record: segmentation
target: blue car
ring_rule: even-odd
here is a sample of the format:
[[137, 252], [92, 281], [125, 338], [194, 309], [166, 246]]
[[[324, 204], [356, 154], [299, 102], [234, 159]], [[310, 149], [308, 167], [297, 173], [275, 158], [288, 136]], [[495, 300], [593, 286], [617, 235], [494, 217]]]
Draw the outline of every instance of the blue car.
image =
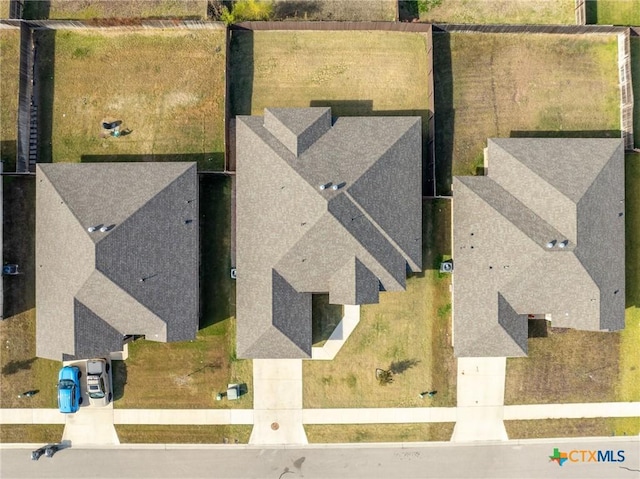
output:
[[65, 413], [74, 413], [78, 411], [79, 406], [82, 402], [82, 398], [79, 378], [81, 377], [81, 373], [78, 367], [74, 366], [65, 366], [59, 371], [58, 394], [58, 401], [60, 412]]

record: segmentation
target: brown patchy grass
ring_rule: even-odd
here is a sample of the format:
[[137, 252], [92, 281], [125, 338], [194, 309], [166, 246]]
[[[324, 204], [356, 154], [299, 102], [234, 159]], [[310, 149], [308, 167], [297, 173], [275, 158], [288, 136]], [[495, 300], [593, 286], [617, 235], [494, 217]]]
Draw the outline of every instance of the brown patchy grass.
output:
[[206, 444], [229, 443], [247, 444], [252, 430], [252, 425], [125, 425], [114, 425], [121, 443], [149, 443], [172, 444]]
[[0, 149], [0, 160], [4, 162], [5, 171], [15, 170], [15, 164], [17, 148], [17, 124], [19, 87], [20, 29], [1, 29], [0, 34]]
[[232, 39], [231, 111], [235, 114], [262, 114], [265, 107], [308, 107], [312, 102], [333, 107], [333, 115], [368, 115], [374, 112], [389, 114], [395, 111], [404, 115], [422, 115], [426, 124], [428, 102], [426, 45], [424, 36], [410, 33], [343, 31], [322, 32], [304, 31], [292, 32], [270, 31], [257, 31], [252, 34], [238, 33]]
[[594, 402], [607, 402], [616, 400], [615, 388], [619, 359], [618, 355], [620, 338], [619, 333], [611, 333], [553, 329], [547, 338], [530, 338], [528, 358], [508, 358], [505, 391], [505, 404], [571, 403]]
[[348, 425], [304, 425], [309, 443], [359, 443], [382, 442], [412, 442], [435, 441], [449, 441], [453, 432], [454, 423], [422, 423], [418, 424], [370, 424]]
[[[450, 301], [450, 279], [433, 269], [443, 254], [450, 254], [450, 203], [443, 200], [426, 201], [423, 205], [423, 231], [424, 273], [411, 275], [407, 280], [407, 291], [394, 293], [390, 292], [381, 293], [379, 304], [362, 306], [360, 323], [333, 361], [303, 361], [303, 388], [304, 408], [356, 407], [397, 407], [456, 406], [456, 363], [450, 343], [451, 316], [447, 305]], [[393, 383], [383, 386], [378, 384], [375, 375], [376, 368], [391, 369], [394, 362], [405, 371], [395, 374]], [[420, 399], [419, 393], [428, 390], [439, 391], [433, 399]]]
[[443, 0], [441, 4], [420, 15], [420, 20], [432, 23], [469, 23], [492, 24], [575, 24], [574, 0], [484, 0], [480, 1], [454, 0]]
[[[197, 161], [201, 169], [222, 169], [224, 142], [224, 99], [225, 31], [207, 30], [143, 30], [136, 32], [57, 31], [55, 35], [54, 91], [52, 129], [52, 161], [139, 161], [182, 160]], [[121, 130], [130, 129], [130, 135], [114, 138], [104, 134], [100, 124], [106, 120], [122, 120]]]
[[50, 6], [49, 19], [70, 19], [83, 20], [97, 18], [187, 18], [199, 19], [205, 18], [207, 13], [207, 0], [137, 0], [117, 1], [91, 0], [52, 0]]
[[630, 37], [631, 56], [632, 86], [634, 98], [634, 144], [635, 148], [640, 148], [640, 37]]
[[60, 442], [63, 434], [64, 425], [60, 424], [51, 425], [49, 424], [23, 425], [3, 424], [0, 427], [0, 443], [56, 443]]
[[612, 431], [610, 421], [606, 418], [583, 418], [579, 419], [555, 419], [533, 420], [508, 420], [504, 421], [505, 426], [509, 439], [559, 438], [562, 437], [595, 437], [612, 436]]
[[[619, 137], [619, 101], [617, 55], [617, 40], [615, 36], [502, 34], [434, 34], [436, 101], [437, 154], [443, 171], [447, 171], [452, 161], [452, 175], [475, 175], [477, 167], [482, 165], [483, 151], [487, 138], [517, 136], [554, 136]], [[441, 194], [449, 187], [447, 181], [439, 177]]]

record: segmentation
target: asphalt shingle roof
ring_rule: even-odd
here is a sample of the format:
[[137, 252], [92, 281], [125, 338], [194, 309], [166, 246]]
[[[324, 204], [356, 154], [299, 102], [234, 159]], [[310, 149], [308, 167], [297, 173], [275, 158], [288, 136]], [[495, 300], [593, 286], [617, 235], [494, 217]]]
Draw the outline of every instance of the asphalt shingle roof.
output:
[[380, 282], [388, 292], [404, 290], [407, 263], [414, 272], [422, 267], [421, 124], [418, 117], [361, 117], [339, 118], [332, 123], [330, 108], [305, 108], [301, 109], [266, 109], [264, 117], [238, 116], [236, 136], [237, 160], [237, 281], [238, 353], [239, 357], [268, 358], [310, 357], [311, 351], [311, 294], [329, 292], [331, 302], [346, 304], [377, 302]]
[[524, 356], [527, 352], [527, 314], [547, 314], [554, 326], [590, 330], [614, 331], [624, 328], [625, 247], [624, 212], [624, 152], [622, 140], [608, 139], [489, 139], [487, 148], [488, 174], [480, 177], [454, 177], [453, 188], [454, 262], [454, 348], [456, 356]]
[[[176, 341], [194, 338], [198, 325], [199, 258], [198, 239], [198, 190], [195, 163], [96, 163], [92, 164], [38, 164], [37, 169], [36, 208], [36, 259], [37, 355], [55, 360], [107, 355], [122, 348], [122, 335], [143, 334], [151, 341]], [[108, 232], [99, 231], [100, 226], [108, 226]], [[89, 227], [97, 227], [98, 231], [88, 232]]]

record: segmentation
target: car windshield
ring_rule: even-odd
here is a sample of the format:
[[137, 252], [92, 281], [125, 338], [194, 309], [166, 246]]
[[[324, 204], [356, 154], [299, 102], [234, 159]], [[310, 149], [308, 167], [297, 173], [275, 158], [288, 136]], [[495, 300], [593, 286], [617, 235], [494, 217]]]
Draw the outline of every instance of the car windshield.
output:
[[99, 391], [100, 392], [91, 392], [89, 393], [89, 397], [93, 399], [100, 399], [105, 397], [105, 395], [103, 392]]
[[73, 388], [74, 384], [75, 383], [71, 380], [67, 379], [64, 379], [60, 381], [58, 385], [58, 389], [69, 389]]

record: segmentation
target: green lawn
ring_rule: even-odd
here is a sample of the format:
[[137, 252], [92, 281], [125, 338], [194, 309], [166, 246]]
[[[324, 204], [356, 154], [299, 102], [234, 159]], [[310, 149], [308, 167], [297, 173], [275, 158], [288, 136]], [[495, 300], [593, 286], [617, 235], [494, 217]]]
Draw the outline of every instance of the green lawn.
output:
[[307, 1], [274, 0], [274, 20], [281, 20], [337, 21], [394, 21], [396, 13], [396, 0], [368, 0], [364, 1], [342, 0], [319, 0]]
[[[198, 161], [200, 169], [221, 169], [223, 165], [224, 139], [224, 98], [225, 30], [144, 30], [134, 33], [122, 31], [57, 31], [49, 40], [48, 48], [53, 50], [52, 64], [47, 66], [53, 71], [53, 79], [46, 80], [47, 65], [41, 65], [45, 103], [48, 96], [53, 96], [53, 110], [51, 130], [53, 161]], [[101, 127], [102, 121], [122, 121], [121, 129], [131, 131], [128, 135], [115, 138], [105, 134]]]
[[630, 37], [631, 55], [632, 84], [634, 99], [634, 144], [635, 148], [640, 148], [640, 37]]
[[589, 23], [595, 23], [605, 25], [631, 25], [640, 26], [640, 0], [587, 0], [588, 18]]
[[0, 426], [0, 443], [59, 443], [62, 438], [64, 425], [60, 424], [50, 425], [41, 424], [33, 425], [24, 425], [4, 424]]
[[96, 18], [169, 18], [190, 18], [197, 19], [206, 18], [207, 12], [207, 0], [130, 0], [117, 2], [100, 0], [51, 0], [50, 5], [49, 19], [75, 19], [80, 20]]
[[116, 425], [115, 428], [121, 443], [141, 443], [180, 444], [220, 444], [224, 443], [233, 444], [248, 444], [252, 428], [251, 425], [166, 425]]
[[[137, 341], [129, 344], [129, 358], [124, 362], [117, 362], [114, 368], [115, 395], [115, 406], [121, 408], [251, 408], [253, 404], [252, 377], [252, 361], [237, 359], [235, 353], [235, 284], [229, 277], [230, 217], [230, 180], [225, 177], [210, 175], [201, 180], [200, 191], [201, 237], [201, 285], [202, 309], [201, 327], [195, 340], [175, 343], [157, 343], [149, 341]], [[216, 401], [215, 397], [218, 392], [225, 391], [228, 383], [245, 383], [248, 392], [236, 401]]]
[[574, 0], [439, 0], [430, 0], [431, 4], [439, 4], [420, 15], [420, 20], [433, 23], [468, 23], [491, 24], [575, 24]]
[[19, 88], [20, 34], [20, 29], [1, 29], [0, 34], [0, 160], [4, 162], [5, 171], [15, 170], [15, 166], [17, 143], [17, 125]]
[[420, 424], [369, 424], [347, 425], [305, 425], [305, 429], [309, 443], [361, 443], [384, 442], [412, 442], [435, 441], [449, 441], [453, 432], [454, 423], [422, 423]]
[[436, 156], [439, 163], [438, 190], [442, 195], [450, 189], [450, 179], [446, 174], [452, 170], [454, 175], [473, 175], [482, 163], [483, 153], [487, 138], [518, 136], [556, 136], [619, 137], [619, 98], [617, 56], [617, 41], [616, 36], [488, 34], [455, 33], [451, 34], [434, 34], [435, 89], [436, 113]]
[[[303, 395], [305, 408], [456, 406], [456, 364], [450, 342], [451, 317], [450, 312], [450, 277], [440, 274], [434, 269], [442, 255], [450, 253], [450, 203], [444, 200], [423, 202], [423, 243], [425, 272], [408, 277], [406, 292], [381, 292], [379, 304], [361, 306], [361, 321], [333, 361], [303, 361]], [[378, 383], [375, 376], [376, 368], [395, 370], [393, 383], [383, 386]], [[419, 392], [438, 390], [434, 398], [420, 399]]]

